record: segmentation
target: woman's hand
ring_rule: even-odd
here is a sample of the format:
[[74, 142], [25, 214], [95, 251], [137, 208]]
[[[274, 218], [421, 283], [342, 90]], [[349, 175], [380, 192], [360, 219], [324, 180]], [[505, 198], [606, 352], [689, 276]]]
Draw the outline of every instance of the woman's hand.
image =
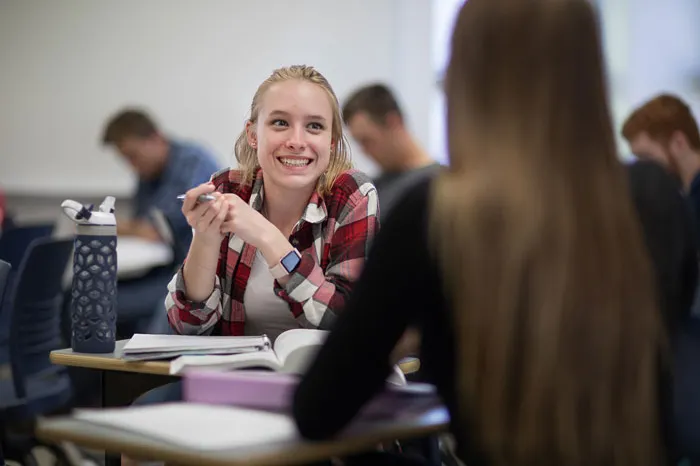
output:
[[254, 209], [237, 195], [228, 193], [223, 195], [227, 202], [227, 207], [228, 211], [224, 222], [220, 230], [224, 233], [233, 233], [247, 243], [257, 248], [261, 248], [269, 237], [274, 235], [275, 232], [280, 233], [278, 229], [259, 212]]
[[253, 246], [261, 251], [268, 265], [273, 266], [283, 257], [293, 249], [286, 236], [273, 224], [257, 211], [235, 194], [223, 194], [227, 201], [228, 213], [222, 227], [222, 233], [232, 233], [239, 237], [245, 242]]
[[[198, 186], [187, 191], [182, 207], [182, 213], [186, 218], [189, 225], [194, 229], [197, 240], [208, 244], [214, 244], [219, 245], [225, 235], [222, 228], [228, 212], [228, 201], [226, 196], [214, 191], [216, 190], [212, 183], [206, 183]], [[196, 199], [203, 194], [212, 194], [216, 200], [199, 203]]]

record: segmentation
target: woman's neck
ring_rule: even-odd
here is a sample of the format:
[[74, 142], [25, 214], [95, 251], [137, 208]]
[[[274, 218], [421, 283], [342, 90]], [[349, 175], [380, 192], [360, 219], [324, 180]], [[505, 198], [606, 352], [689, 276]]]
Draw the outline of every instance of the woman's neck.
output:
[[302, 216], [315, 187], [308, 190], [290, 190], [280, 189], [275, 186], [265, 186], [263, 212], [267, 219], [281, 231], [286, 236], [290, 235], [294, 227]]

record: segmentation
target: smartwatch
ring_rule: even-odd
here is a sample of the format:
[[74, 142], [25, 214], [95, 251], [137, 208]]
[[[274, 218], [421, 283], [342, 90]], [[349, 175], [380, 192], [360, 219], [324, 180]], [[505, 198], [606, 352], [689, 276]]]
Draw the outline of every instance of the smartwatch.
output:
[[276, 279], [280, 279], [292, 273], [298, 266], [301, 261], [301, 255], [297, 249], [295, 248], [287, 254], [274, 266], [269, 269], [272, 276]]

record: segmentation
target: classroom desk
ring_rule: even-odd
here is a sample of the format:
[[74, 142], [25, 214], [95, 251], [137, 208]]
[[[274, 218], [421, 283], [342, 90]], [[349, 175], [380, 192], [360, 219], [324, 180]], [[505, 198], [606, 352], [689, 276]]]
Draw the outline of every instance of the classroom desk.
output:
[[[116, 342], [114, 353], [96, 354], [79, 353], [73, 352], [70, 348], [52, 351], [50, 355], [50, 359], [53, 364], [66, 366], [70, 366], [108, 371], [116, 371], [164, 376], [169, 376], [170, 365], [169, 361], [159, 361], [127, 362], [121, 358], [123, 347], [127, 344], [128, 340], [120, 340]], [[399, 362], [399, 366], [405, 375], [416, 372], [420, 367], [420, 361], [416, 358], [405, 358]]]
[[166, 461], [181, 465], [226, 466], [274, 466], [303, 464], [370, 451], [378, 444], [395, 440], [425, 437], [446, 431], [448, 427], [449, 415], [444, 407], [434, 405], [391, 420], [360, 422], [350, 427], [346, 433], [334, 440], [319, 442], [311, 442], [298, 438], [223, 450], [204, 450], [192, 451], [176, 444], [69, 417], [61, 417], [38, 420], [36, 435], [43, 440], [55, 442], [72, 442], [86, 447], [124, 453], [132, 457], [147, 460]]
[[170, 265], [173, 261], [173, 252], [171, 247], [167, 244], [159, 242], [155, 242], [135, 237], [127, 236], [120, 236], [117, 240], [117, 274], [119, 279], [131, 279], [138, 278], [145, 275], [151, 270], [157, 267]]
[[[129, 362], [121, 359], [122, 351], [128, 340], [118, 340], [113, 353], [95, 354], [79, 353], [73, 352], [70, 348], [52, 351], [49, 358], [53, 364], [99, 370], [101, 374], [101, 402], [103, 407], [113, 407], [128, 406], [139, 396], [154, 388], [179, 380], [179, 376], [173, 376], [169, 374], [170, 365], [169, 361], [155, 361]], [[406, 358], [399, 365], [405, 374], [416, 372], [420, 366], [418, 358]], [[118, 459], [109, 457], [105, 459], [107, 466], [119, 464]]]

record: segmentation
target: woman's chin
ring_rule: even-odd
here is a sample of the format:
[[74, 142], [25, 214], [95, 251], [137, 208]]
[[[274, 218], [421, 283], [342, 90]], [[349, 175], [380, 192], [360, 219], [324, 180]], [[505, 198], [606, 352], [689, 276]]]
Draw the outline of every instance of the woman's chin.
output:
[[286, 190], [306, 190], [315, 188], [320, 175], [309, 171], [309, 172], [282, 173], [278, 173], [277, 176], [273, 177], [273, 183]]

